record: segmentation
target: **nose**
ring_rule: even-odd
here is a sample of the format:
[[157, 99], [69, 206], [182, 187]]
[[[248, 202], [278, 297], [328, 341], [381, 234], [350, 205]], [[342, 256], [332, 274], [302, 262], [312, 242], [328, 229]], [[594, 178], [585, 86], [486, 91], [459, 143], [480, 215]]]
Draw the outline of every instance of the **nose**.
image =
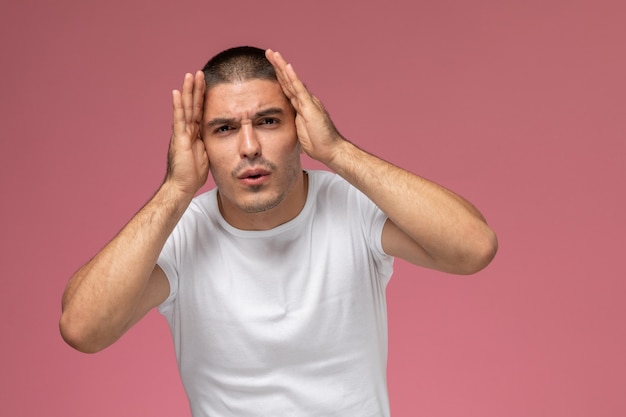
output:
[[254, 128], [249, 124], [244, 124], [241, 128], [241, 132], [240, 151], [241, 157], [253, 159], [261, 155], [261, 146]]

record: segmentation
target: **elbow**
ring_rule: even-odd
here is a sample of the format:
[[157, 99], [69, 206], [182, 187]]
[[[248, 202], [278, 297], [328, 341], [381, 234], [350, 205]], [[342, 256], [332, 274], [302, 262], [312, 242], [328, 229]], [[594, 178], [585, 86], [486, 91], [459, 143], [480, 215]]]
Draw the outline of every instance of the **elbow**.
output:
[[498, 241], [495, 232], [489, 228], [480, 237], [474, 240], [470, 253], [466, 258], [463, 269], [460, 273], [464, 275], [472, 275], [482, 270], [488, 266], [497, 254], [498, 248]]
[[80, 352], [90, 354], [97, 353], [108, 346], [97, 342], [97, 337], [94, 337], [92, 332], [88, 331], [85, 325], [81, 320], [74, 317], [66, 312], [63, 312], [59, 321], [59, 328], [61, 336], [68, 345]]
[[459, 275], [472, 275], [482, 270], [488, 266], [494, 258], [498, 250], [498, 241], [495, 233], [488, 227], [479, 233], [467, 237], [462, 240], [466, 243], [455, 248], [446, 259], [446, 262], [440, 264], [437, 269], [449, 273]]

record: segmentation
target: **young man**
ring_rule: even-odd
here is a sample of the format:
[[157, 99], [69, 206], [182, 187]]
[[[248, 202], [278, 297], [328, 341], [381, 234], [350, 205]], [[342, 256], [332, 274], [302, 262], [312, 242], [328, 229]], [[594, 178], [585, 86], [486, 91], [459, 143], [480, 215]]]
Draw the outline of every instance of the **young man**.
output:
[[[166, 178], [154, 196], [103, 250], [73, 275], [64, 295], [60, 329], [66, 341], [80, 351], [95, 352], [113, 343], [151, 309], [158, 306], [170, 324], [182, 378], [194, 416], [389, 416], [385, 377], [387, 346], [385, 287], [391, 275], [393, 256], [421, 266], [457, 274], [471, 274], [487, 266], [497, 250], [496, 237], [479, 212], [468, 202], [448, 190], [360, 150], [338, 133], [322, 105], [304, 86], [292, 68], [277, 52], [242, 46], [222, 52], [210, 60], [201, 73], [185, 75], [182, 92], [173, 91], [173, 127]], [[303, 172], [299, 158], [302, 150], [335, 172]], [[217, 188], [193, 199], [211, 171]]]

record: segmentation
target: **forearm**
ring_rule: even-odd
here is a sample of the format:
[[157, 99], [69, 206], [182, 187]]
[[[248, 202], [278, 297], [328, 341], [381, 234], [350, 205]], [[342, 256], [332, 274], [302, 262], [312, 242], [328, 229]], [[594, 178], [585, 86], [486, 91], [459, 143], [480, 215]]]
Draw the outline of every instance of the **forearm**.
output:
[[466, 200], [436, 184], [390, 164], [361, 150], [340, 136], [320, 101], [308, 91], [291, 66], [276, 52], [268, 50], [266, 55], [274, 67], [280, 84], [297, 112], [296, 124], [302, 149], [311, 157], [323, 163], [340, 175], [370, 198], [391, 220], [384, 225], [382, 240], [383, 247], [388, 254], [401, 257], [413, 263], [445, 271], [464, 274], [475, 272], [485, 266], [495, 254], [497, 243], [494, 233], [487, 225], [482, 215]]
[[191, 197], [174, 191], [174, 187], [164, 184], [153, 197], [109, 243], [93, 258], [73, 275], [65, 291], [62, 304], [63, 311], [60, 324], [63, 336], [69, 343], [82, 350], [93, 351], [109, 345], [119, 338], [127, 328], [134, 313], [165, 242], [190, 202]]
[[341, 141], [327, 165], [370, 198], [389, 218], [394, 224], [426, 251], [440, 269], [461, 273], [481, 269], [492, 258], [497, 246], [495, 235], [487, 225], [483, 216], [472, 204], [458, 195], [432, 182], [391, 164], [358, 148], [350, 142]]

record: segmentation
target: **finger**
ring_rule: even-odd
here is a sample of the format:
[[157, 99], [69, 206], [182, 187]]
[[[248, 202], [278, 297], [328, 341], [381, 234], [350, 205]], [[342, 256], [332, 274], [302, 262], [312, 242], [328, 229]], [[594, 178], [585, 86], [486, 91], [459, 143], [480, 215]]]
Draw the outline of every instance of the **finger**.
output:
[[283, 75], [287, 81], [285, 82], [290, 92], [292, 104], [300, 114], [303, 108], [311, 105], [315, 105], [314, 96], [309, 91], [300, 79], [291, 64], [286, 64], [284, 68]]
[[294, 94], [290, 85], [289, 84], [289, 80], [285, 71], [287, 63], [279, 53], [268, 49], [266, 52], [266, 56], [274, 68], [277, 78], [286, 96], [291, 100]]
[[299, 78], [293, 68], [292, 64], [287, 64], [285, 68], [285, 73], [289, 81], [289, 84], [295, 96], [301, 99], [311, 99], [311, 95], [306, 87]]
[[195, 75], [193, 91], [193, 109], [192, 118], [195, 123], [200, 123], [202, 119], [203, 113], [204, 96], [205, 92], [205, 86], [204, 73], [201, 71], [197, 71]]
[[173, 123], [172, 128], [175, 135], [181, 134], [185, 124], [184, 115], [184, 111], [183, 107], [182, 102], [181, 92], [177, 90], [172, 90], [173, 119]]
[[184, 119], [185, 123], [189, 124], [192, 122], [193, 108], [193, 90], [194, 80], [192, 74], [186, 72], [184, 79], [182, 91], [182, 107], [184, 111]]
[[201, 140], [196, 140], [192, 145], [194, 149], [194, 154], [196, 157], [196, 161], [198, 166], [201, 166], [204, 161], [208, 160], [207, 152], [206, 150], [205, 143]]
[[275, 69], [280, 84], [285, 94], [291, 102], [297, 112], [301, 112], [304, 106], [312, 105], [318, 108], [322, 107], [316, 100], [299, 78], [292, 65], [286, 62], [280, 53], [269, 49], [266, 52], [266, 56]]
[[265, 50], [265, 55], [268, 60], [274, 68], [275, 71], [278, 78], [282, 78], [282, 71], [281, 67], [285, 65], [284, 61], [280, 55], [276, 52], [270, 49]]
[[284, 67], [286, 66], [286, 62], [279, 53], [268, 49], [266, 52], [266, 56], [274, 68], [277, 76], [280, 81], [287, 81], [284, 75]]

